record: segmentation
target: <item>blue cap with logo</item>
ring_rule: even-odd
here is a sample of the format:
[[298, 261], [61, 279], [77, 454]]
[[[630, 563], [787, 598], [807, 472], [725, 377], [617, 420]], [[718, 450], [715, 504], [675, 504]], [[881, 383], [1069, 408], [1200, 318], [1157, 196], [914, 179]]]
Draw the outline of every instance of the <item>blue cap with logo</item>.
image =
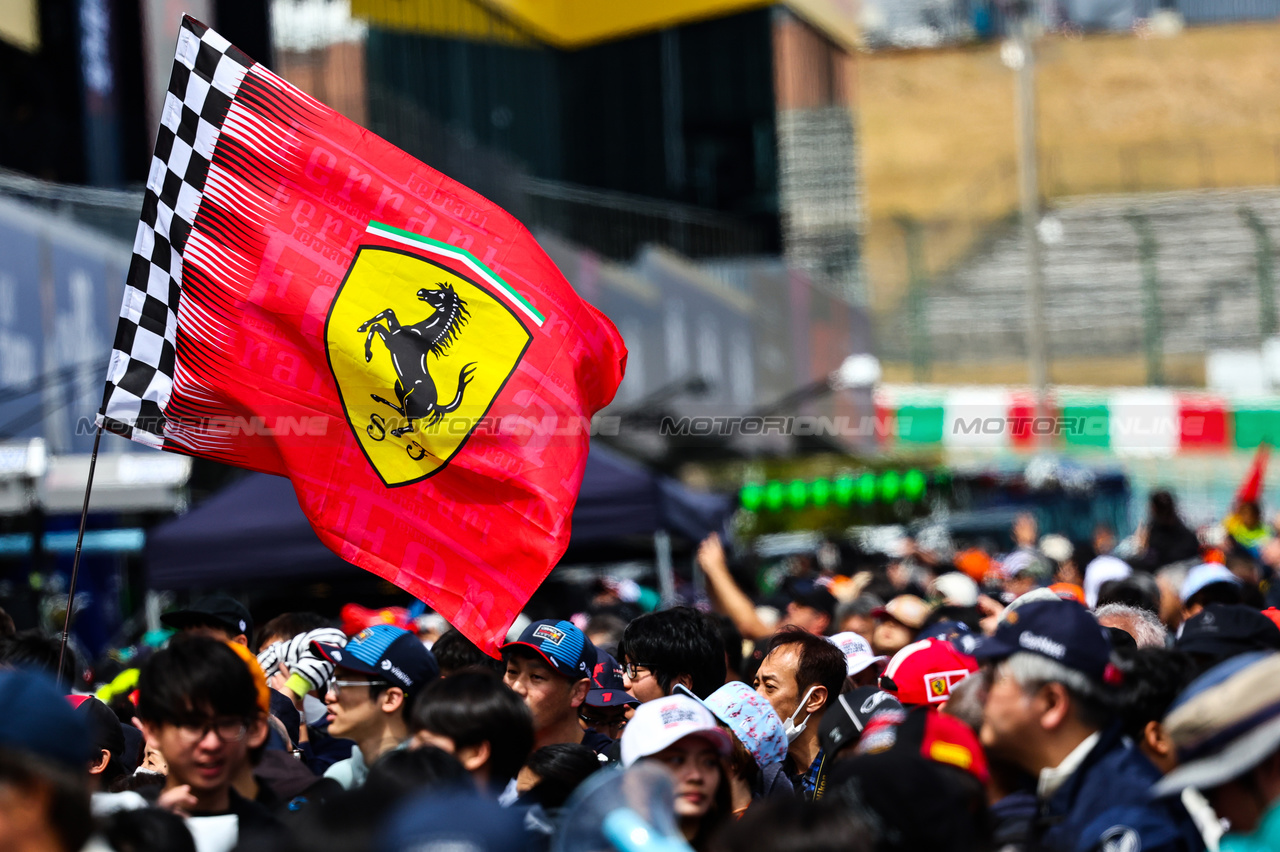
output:
[[401, 628], [386, 624], [380, 624], [365, 628], [349, 640], [345, 647], [318, 642], [311, 642], [315, 652], [338, 668], [363, 673], [403, 688], [407, 694], [412, 694], [439, 675], [439, 666], [434, 656], [415, 635]]
[[518, 646], [530, 648], [546, 661], [557, 673], [572, 680], [590, 677], [597, 661], [596, 649], [583, 632], [569, 621], [545, 619], [532, 622], [524, 629], [517, 640], [503, 645], [503, 652]]
[[960, 636], [955, 643], [958, 649], [982, 661], [1004, 659], [1016, 653], [1032, 653], [1051, 659], [1100, 683], [1111, 682], [1113, 678], [1109, 668], [1111, 649], [1110, 637], [1086, 608], [1074, 602], [1058, 600], [1028, 603], [1009, 613], [999, 623], [993, 636], [986, 637]]

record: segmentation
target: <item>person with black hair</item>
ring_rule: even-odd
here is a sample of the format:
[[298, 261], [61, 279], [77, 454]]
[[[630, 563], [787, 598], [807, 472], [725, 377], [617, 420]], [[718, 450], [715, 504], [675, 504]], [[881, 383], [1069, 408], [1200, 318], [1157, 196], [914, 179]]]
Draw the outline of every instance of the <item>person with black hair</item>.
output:
[[439, 791], [465, 789], [470, 781], [467, 770], [454, 754], [432, 746], [422, 746], [411, 750], [399, 749], [388, 752], [378, 759], [370, 769], [365, 786], [366, 792], [375, 799], [384, 801], [397, 800], [411, 793], [426, 789]]
[[462, 671], [436, 681], [425, 688], [415, 701], [409, 720], [412, 748], [434, 747], [454, 756], [466, 770], [482, 793], [497, 796], [518, 773], [532, 749], [534, 740], [533, 718], [526, 704], [494, 674], [486, 670], [476, 669]]
[[450, 629], [436, 640], [431, 649], [436, 658], [442, 677], [446, 678], [462, 670], [475, 667], [486, 668], [500, 675], [502, 671], [501, 663], [483, 652], [469, 639], [457, 629]]
[[315, 630], [334, 627], [334, 621], [314, 612], [303, 611], [299, 612], [286, 612], [276, 616], [265, 623], [257, 630], [258, 648], [259, 652], [275, 642], [288, 640], [295, 636]]
[[182, 817], [170, 811], [155, 807], [124, 809], [113, 812], [100, 821], [99, 833], [106, 846], [115, 852], [196, 852], [195, 842]]
[[830, 641], [796, 628], [778, 631], [772, 638], [753, 683], [758, 693], [769, 702], [783, 721], [783, 728], [789, 744], [785, 769], [794, 787], [807, 800], [819, 800], [824, 793], [827, 764], [820, 737], [821, 722], [827, 707], [837, 701], [844, 683], [847, 668], [844, 653]]
[[723, 614], [712, 614], [708, 616], [718, 628], [725, 647], [726, 663], [726, 683], [743, 678], [744, 648], [745, 641], [743, 635], [730, 617]]
[[1173, 494], [1166, 490], [1155, 490], [1149, 495], [1149, 516], [1147, 524], [1139, 531], [1138, 539], [1142, 546], [1141, 553], [1128, 561], [1137, 569], [1152, 572], [1166, 565], [1184, 560], [1196, 558], [1200, 555], [1200, 545], [1195, 533], [1184, 523], [1179, 515]]
[[1196, 664], [1188, 654], [1177, 650], [1158, 647], [1141, 647], [1117, 653], [1117, 661], [1125, 676], [1119, 695], [1118, 708], [1124, 732], [1141, 752], [1165, 775], [1177, 764], [1177, 756], [1172, 743], [1162, 725], [1162, 719], [1179, 694], [1194, 680], [1198, 672]]
[[518, 804], [537, 804], [549, 812], [560, 808], [577, 787], [601, 766], [598, 756], [590, 749], [579, 744], [561, 743], [543, 747], [533, 752], [517, 775], [516, 789], [519, 794]]
[[1139, 608], [1158, 614], [1160, 606], [1160, 589], [1153, 574], [1138, 572], [1124, 578], [1105, 581], [1099, 588], [1095, 610], [1112, 603]]
[[125, 747], [124, 731], [114, 712], [99, 700], [91, 696], [71, 695], [68, 699], [77, 712], [82, 715], [88, 724], [91, 740], [91, 755], [88, 762], [90, 787], [93, 792], [106, 791], [115, 780], [125, 774], [122, 758]]
[[193, 834], [213, 828], [221, 834], [220, 824], [200, 822], [201, 817], [235, 815], [238, 835], [273, 832], [278, 825], [265, 808], [235, 792], [233, 781], [249, 760], [249, 752], [265, 743], [268, 729], [255, 681], [244, 660], [224, 642], [198, 635], [180, 635], [148, 659], [141, 669], [138, 686], [138, 717], [148, 744], [163, 755], [169, 771], [158, 800], [162, 806], [176, 808], [190, 815]]
[[705, 698], [725, 683], [726, 677], [726, 652], [720, 629], [709, 617], [689, 607], [676, 607], [639, 616], [626, 627], [619, 648], [626, 690], [642, 703], [672, 694], [675, 684], [682, 684], [700, 698]]
[[12, 639], [0, 643], [0, 665], [43, 671], [69, 689], [82, 687], [84, 679], [79, 676], [80, 669], [74, 650], [68, 645], [60, 670], [61, 642], [59, 638], [44, 633], [35, 628], [17, 633]]

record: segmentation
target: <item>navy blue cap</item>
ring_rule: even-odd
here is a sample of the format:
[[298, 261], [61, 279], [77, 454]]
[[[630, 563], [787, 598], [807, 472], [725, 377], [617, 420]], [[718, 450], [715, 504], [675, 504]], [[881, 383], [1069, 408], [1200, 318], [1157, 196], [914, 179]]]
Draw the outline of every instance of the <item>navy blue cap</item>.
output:
[[530, 648], [546, 661], [556, 672], [569, 679], [576, 680], [590, 677], [597, 660], [597, 651], [582, 631], [570, 622], [563, 620], [544, 619], [530, 623], [522, 632], [517, 640], [501, 646], [503, 651], [519, 646]]
[[916, 635], [915, 641], [921, 641], [932, 638], [936, 638], [951, 641], [962, 635], [971, 634], [972, 630], [965, 622], [951, 620], [941, 620], [924, 628]]
[[402, 687], [409, 696], [440, 675], [439, 666], [434, 656], [414, 634], [389, 624], [378, 624], [366, 628], [351, 638], [344, 647], [312, 641], [312, 648], [321, 656], [339, 668], [369, 675]]
[[597, 661], [594, 665], [590, 679], [592, 688], [588, 691], [585, 702], [588, 706], [599, 707], [607, 707], [640, 704], [639, 700], [625, 691], [623, 683], [623, 669], [613, 656], [597, 648]]
[[525, 831], [523, 813], [519, 808], [504, 808], [494, 802], [469, 793], [445, 793], [430, 791], [411, 796], [395, 810], [377, 846], [380, 852], [409, 852], [413, 850], [464, 850], [468, 852], [528, 852], [533, 848], [530, 833]]
[[1280, 628], [1259, 610], [1244, 604], [1211, 604], [1185, 622], [1175, 644], [1177, 650], [1187, 653], [1209, 656], [1222, 660], [1246, 652], [1280, 650]]
[[1105, 682], [1111, 651], [1111, 641], [1107, 632], [1087, 609], [1075, 602], [1057, 600], [1028, 603], [1007, 614], [999, 623], [994, 635], [969, 641], [972, 637], [962, 637], [956, 643], [960, 649], [981, 661], [1004, 659], [1016, 653], [1032, 653], [1051, 659], [1100, 683]]
[[0, 719], [4, 720], [0, 728], [0, 748], [30, 754], [66, 769], [78, 772], [86, 772], [91, 749], [87, 715], [78, 713], [52, 679], [40, 672], [24, 669], [0, 671]]

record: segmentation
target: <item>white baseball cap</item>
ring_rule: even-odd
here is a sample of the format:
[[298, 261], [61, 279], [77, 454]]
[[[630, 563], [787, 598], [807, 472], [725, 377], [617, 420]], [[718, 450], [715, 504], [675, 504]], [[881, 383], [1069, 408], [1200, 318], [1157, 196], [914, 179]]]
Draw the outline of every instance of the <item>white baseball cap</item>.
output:
[[933, 583], [936, 591], [944, 600], [945, 604], [960, 607], [971, 607], [976, 605], [979, 595], [979, 589], [977, 583], [966, 575], [957, 571], [949, 571], [938, 576]]
[[719, 727], [715, 717], [707, 707], [695, 700], [684, 695], [676, 694], [644, 703], [637, 707], [632, 718], [623, 731], [620, 749], [621, 762], [624, 767], [630, 767], [639, 759], [657, 754], [685, 737], [692, 736], [700, 737], [711, 743], [723, 758], [731, 754], [731, 742], [728, 733]]
[[874, 663], [887, 661], [889, 657], [875, 655], [865, 638], [854, 632], [844, 632], [828, 637], [828, 640], [837, 646], [845, 655], [847, 668], [846, 676], [852, 676], [861, 672]]
[[1216, 563], [1203, 563], [1194, 567], [1189, 571], [1180, 591], [1180, 598], [1184, 604], [1193, 596], [1208, 586], [1216, 583], [1229, 582], [1240, 586], [1243, 581], [1224, 566]]

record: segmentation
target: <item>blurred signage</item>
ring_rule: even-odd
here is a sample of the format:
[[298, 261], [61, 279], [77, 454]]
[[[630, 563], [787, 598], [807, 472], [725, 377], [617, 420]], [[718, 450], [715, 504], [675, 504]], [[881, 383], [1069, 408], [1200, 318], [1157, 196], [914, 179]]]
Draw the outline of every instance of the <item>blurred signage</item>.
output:
[[128, 245], [91, 234], [82, 225], [31, 206], [0, 200], [0, 440], [43, 438], [51, 453], [89, 452], [92, 445], [92, 419], [101, 401], [103, 380], [131, 251]]

